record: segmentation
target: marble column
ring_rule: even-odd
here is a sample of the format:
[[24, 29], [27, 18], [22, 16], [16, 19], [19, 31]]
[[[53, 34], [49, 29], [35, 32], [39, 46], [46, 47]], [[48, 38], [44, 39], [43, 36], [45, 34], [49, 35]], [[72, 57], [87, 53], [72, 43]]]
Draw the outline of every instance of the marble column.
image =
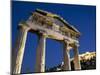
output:
[[69, 47], [69, 45], [66, 41], [64, 44], [63, 55], [63, 59], [64, 65], [63, 66], [63, 70], [67, 70], [67, 71], [71, 70], [70, 58], [70, 54], [69, 51], [70, 51], [68, 47]]
[[[13, 74], [20, 74], [21, 70], [21, 69], [23, 58], [25, 45], [27, 36], [27, 33], [30, 28], [28, 26], [24, 25], [22, 25], [19, 29], [20, 32], [18, 36], [17, 42], [16, 46], [17, 45], [15, 49], [17, 50], [17, 55], [15, 59], [15, 64], [13, 70]], [[13, 57], [13, 56], [12, 55], [12, 57]], [[14, 63], [13, 62], [13, 64], [14, 64]]]
[[74, 48], [73, 52], [74, 50], [74, 66], [75, 70], [81, 70], [81, 67], [79, 58], [78, 45], [75, 45]]
[[35, 72], [45, 72], [45, 52], [46, 38], [46, 34], [45, 33], [41, 33], [39, 37], [39, 43], [37, 49], [36, 57], [36, 61]]

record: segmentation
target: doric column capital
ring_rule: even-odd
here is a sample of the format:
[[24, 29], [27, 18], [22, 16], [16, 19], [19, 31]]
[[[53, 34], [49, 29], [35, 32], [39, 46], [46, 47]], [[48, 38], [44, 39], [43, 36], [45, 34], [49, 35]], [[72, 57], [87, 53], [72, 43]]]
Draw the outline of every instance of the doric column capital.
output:
[[27, 31], [31, 29], [26, 23], [19, 23], [19, 27]]
[[75, 48], [79, 47], [79, 43], [73, 42], [75, 43], [71, 43], [70, 46], [74, 48]]
[[68, 40], [64, 40], [64, 44], [66, 48], [67, 51], [71, 51], [69, 50], [73, 47], [70, 46], [70, 42]]
[[41, 35], [45, 38], [48, 37], [47, 33], [43, 31], [39, 31], [39, 35]]
[[78, 47], [80, 46], [79, 43], [80, 42], [74, 42], [74, 45]]
[[64, 41], [64, 43], [68, 45], [69, 43], [67, 39], [62, 40]]

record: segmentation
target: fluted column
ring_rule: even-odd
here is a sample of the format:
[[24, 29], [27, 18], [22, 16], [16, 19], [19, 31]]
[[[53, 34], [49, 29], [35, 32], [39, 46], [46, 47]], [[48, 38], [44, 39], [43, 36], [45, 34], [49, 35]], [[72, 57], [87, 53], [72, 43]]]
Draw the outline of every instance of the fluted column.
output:
[[78, 45], [75, 45], [74, 48], [74, 66], [75, 70], [81, 70], [81, 67], [79, 58]]
[[70, 60], [70, 56], [69, 49], [68, 50], [69, 45], [66, 41], [64, 44], [63, 55], [63, 59], [64, 65], [63, 66], [63, 70], [71, 70]]
[[[18, 37], [17, 44], [15, 45], [17, 45], [15, 49], [17, 49], [18, 53], [17, 51], [17, 56], [15, 60], [15, 64], [13, 70], [13, 74], [20, 74], [21, 70], [22, 63], [24, 52], [25, 45], [27, 36], [27, 33], [30, 28], [28, 26], [24, 25], [22, 25], [19, 29], [20, 32]], [[13, 56], [12, 55], [12, 57], [13, 57]], [[13, 62], [13, 64], [14, 64], [14, 63]]]
[[45, 72], [45, 51], [46, 37], [47, 35], [45, 33], [41, 33], [39, 37], [41, 37], [39, 39], [39, 43], [37, 49], [36, 57], [36, 61], [35, 72]]

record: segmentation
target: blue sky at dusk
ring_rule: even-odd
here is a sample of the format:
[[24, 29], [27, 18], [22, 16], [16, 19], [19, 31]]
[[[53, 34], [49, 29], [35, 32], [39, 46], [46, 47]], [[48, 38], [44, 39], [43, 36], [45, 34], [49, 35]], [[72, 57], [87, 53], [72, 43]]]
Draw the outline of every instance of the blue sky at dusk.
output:
[[[20, 21], [23, 20], [27, 20], [30, 15], [31, 15], [30, 13], [35, 11], [35, 9], [40, 8], [38, 9], [42, 9], [46, 11], [47, 11], [60, 15], [62, 17], [71, 24], [78, 29], [81, 33], [82, 34], [79, 39], [80, 45], [79, 49], [79, 53], [83, 53], [89, 51], [96, 51], [96, 20], [96, 8], [95, 6], [91, 6], [75, 5], [62, 4], [46, 3], [30, 2], [14, 1], [12, 1], [12, 32], [12, 46], [13, 48], [17, 37], [18, 32], [17, 27]], [[24, 56], [23, 61], [22, 68], [22, 72], [25, 73], [27, 71], [32, 72], [34, 71], [36, 56], [36, 50], [38, 43], [38, 36], [35, 34], [28, 32], [28, 34], [26, 44]], [[62, 61], [63, 46], [62, 43], [59, 42], [51, 39], [47, 39], [46, 42], [46, 64], [47, 68], [49, 68], [57, 65], [61, 63]], [[71, 51], [71, 56], [73, 55]]]

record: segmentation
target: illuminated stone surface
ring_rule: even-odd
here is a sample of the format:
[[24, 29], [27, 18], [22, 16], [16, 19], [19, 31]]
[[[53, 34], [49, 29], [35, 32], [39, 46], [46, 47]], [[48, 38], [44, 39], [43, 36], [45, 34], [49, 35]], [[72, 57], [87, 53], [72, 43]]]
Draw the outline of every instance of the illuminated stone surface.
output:
[[18, 37], [20, 37], [19, 43], [17, 43], [16, 49], [18, 49], [17, 57], [15, 63], [17, 64], [15, 64], [13, 73], [15, 74], [19, 74], [21, 72], [21, 68], [23, 57], [24, 52], [25, 44], [27, 33], [29, 31], [33, 33], [34, 32], [36, 32], [39, 36], [40, 37], [39, 42], [37, 49], [36, 61], [35, 72], [45, 72], [45, 49], [46, 43], [45, 45], [46, 38], [49, 38], [61, 41], [67, 44], [64, 45], [65, 47], [63, 51], [64, 55], [63, 59], [64, 63], [63, 70], [71, 70], [70, 60], [70, 56], [69, 51], [72, 47], [74, 50], [74, 60], [75, 68], [76, 70], [80, 70], [81, 68], [79, 59], [78, 54], [78, 46], [79, 42], [78, 41], [78, 37], [80, 36], [80, 32], [74, 27], [67, 22], [62, 18], [59, 16], [55, 14], [50, 13], [39, 9], [36, 10], [36, 11], [32, 13], [32, 14], [27, 21], [23, 22], [22, 21], [19, 25], [19, 27], [21, 27], [22, 34]]

